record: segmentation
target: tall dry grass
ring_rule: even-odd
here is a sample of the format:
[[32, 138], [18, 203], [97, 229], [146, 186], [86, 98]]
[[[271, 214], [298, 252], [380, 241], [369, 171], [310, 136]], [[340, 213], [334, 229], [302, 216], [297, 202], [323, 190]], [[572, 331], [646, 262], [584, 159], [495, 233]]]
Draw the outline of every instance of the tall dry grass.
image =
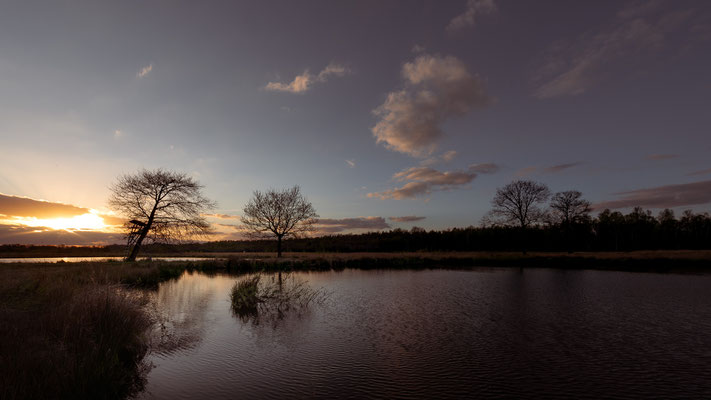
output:
[[187, 266], [156, 263], [82, 263], [78, 264], [48, 264], [0, 265], [0, 399], [90, 398], [95, 399], [122, 399], [141, 390], [148, 367], [143, 359], [149, 349], [148, 330], [152, 322], [145, 308], [146, 298], [140, 291], [130, 290], [130, 286], [151, 286], [162, 280], [181, 275]]

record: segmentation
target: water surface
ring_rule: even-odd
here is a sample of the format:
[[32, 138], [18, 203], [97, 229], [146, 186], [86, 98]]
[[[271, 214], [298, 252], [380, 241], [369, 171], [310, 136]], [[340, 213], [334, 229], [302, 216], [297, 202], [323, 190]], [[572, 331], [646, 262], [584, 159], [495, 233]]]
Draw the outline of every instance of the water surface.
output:
[[599, 398], [710, 398], [711, 390], [711, 276], [648, 274], [626, 272], [498, 269], [480, 269], [468, 271], [434, 270], [410, 271], [346, 271], [297, 274], [314, 286], [330, 290], [330, 301], [302, 315], [293, 315], [280, 321], [243, 322], [231, 314], [227, 295], [237, 276], [187, 274], [176, 281], [164, 282], [154, 296], [154, 311], [163, 317], [155, 341], [164, 345], [149, 357], [155, 368], [149, 373], [147, 387], [141, 398], [189, 399], [194, 398], [453, 398], [478, 397]]
[[[25, 258], [0, 258], [0, 263], [35, 263], [78, 262], [94, 262], [117, 261], [121, 261], [125, 259], [125, 257], [29, 257]], [[137, 257], [138, 261], [148, 260], [163, 261], [201, 261], [212, 260], [215, 258], [207, 257]]]

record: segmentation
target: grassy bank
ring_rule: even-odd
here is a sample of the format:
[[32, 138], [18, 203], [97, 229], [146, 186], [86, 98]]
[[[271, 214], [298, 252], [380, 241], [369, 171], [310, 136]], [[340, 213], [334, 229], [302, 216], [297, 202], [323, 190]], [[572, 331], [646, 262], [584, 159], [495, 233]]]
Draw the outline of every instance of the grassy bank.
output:
[[492, 252], [394, 253], [286, 253], [284, 257], [279, 259], [268, 253], [241, 253], [237, 254], [223, 253], [217, 255], [223, 257], [224, 269], [237, 272], [284, 271], [362, 269], [416, 269], [436, 268], [465, 269], [475, 267], [500, 267], [616, 270], [644, 272], [711, 272], [711, 251], [651, 251], [646, 252], [612, 253], [531, 253], [524, 255], [520, 253], [504, 252], [496, 253]]
[[143, 360], [149, 348], [146, 332], [152, 323], [144, 307], [145, 297], [130, 287], [153, 287], [160, 281], [177, 277], [187, 269], [211, 270], [215, 265], [209, 262], [202, 264], [146, 262], [136, 263], [105, 262], [90, 263], [0, 264], [0, 399], [90, 398], [95, 399], [113, 399], [124, 398], [140, 390], [148, 367]]

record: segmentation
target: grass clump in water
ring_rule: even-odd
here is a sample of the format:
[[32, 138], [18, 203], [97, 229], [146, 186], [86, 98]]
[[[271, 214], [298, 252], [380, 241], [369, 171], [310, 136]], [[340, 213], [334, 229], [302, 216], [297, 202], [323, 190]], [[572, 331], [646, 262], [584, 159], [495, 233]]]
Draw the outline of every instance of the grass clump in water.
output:
[[254, 276], [243, 279], [237, 282], [233, 287], [230, 295], [231, 299], [232, 308], [235, 313], [239, 315], [256, 314], [258, 311], [258, 306], [261, 300], [259, 294], [259, 283], [261, 279], [261, 275], [254, 275]]
[[304, 312], [313, 304], [321, 305], [326, 301], [328, 294], [324, 289], [312, 289], [306, 281], [298, 278], [293, 274], [286, 274], [283, 279], [274, 275], [268, 276], [256, 274], [244, 278], [235, 283], [230, 294], [233, 313], [244, 322], [251, 321], [258, 325], [263, 318], [273, 322], [283, 319], [288, 313], [293, 312], [298, 315]]

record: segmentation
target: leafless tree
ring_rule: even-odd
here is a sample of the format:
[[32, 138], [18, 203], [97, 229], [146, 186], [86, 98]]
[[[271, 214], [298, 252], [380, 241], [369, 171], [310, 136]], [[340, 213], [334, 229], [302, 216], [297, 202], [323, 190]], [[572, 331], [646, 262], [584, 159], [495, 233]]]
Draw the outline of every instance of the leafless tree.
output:
[[574, 226], [590, 219], [591, 206], [590, 202], [582, 198], [582, 193], [579, 191], [572, 190], [555, 193], [551, 201], [550, 207], [552, 210], [552, 222], [559, 223], [564, 230], [564, 239], [568, 252], [572, 254], [575, 233]]
[[[537, 205], [544, 202], [550, 197], [550, 191], [545, 184], [524, 180], [519, 180], [510, 183], [503, 187], [498, 189], [492, 203], [493, 208], [490, 213], [494, 218], [507, 225], [516, 225], [520, 227], [523, 235], [526, 230], [531, 225], [542, 220], [547, 213]], [[522, 252], [526, 252], [524, 247]]]
[[548, 188], [545, 184], [523, 180], [518, 180], [498, 189], [492, 203], [493, 207], [491, 214], [506, 224], [515, 224], [525, 229], [532, 224], [541, 221], [545, 215], [545, 211], [539, 208], [538, 204], [545, 202], [551, 194]]
[[129, 221], [125, 225], [131, 251], [126, 261], [134, 261], [145, 239], [168, 242], [176, 240], [191, 239], [212, 233], [209, 223], [201, 216], [204, 212], [214, 208], [216, 204], [202, 195], [202, 186], [186, 174], [160, 169], [151, 171], [145, 169], [136, 173], [121, 176], [111, 188], [112, 194], [109, 201], [109, 206]]
[[275, 236], [277, 240], [277, 249], [278, 257], [282, 257], [282, 238], [297, 237], [307, 232], [313, 231], [313, 226], [318, 216], [313, 206], [301, 193], [299, 186], [294, 186], [293, 188], [280, 191], [271, 189], [265, 192], [255, 191], [253, 196], [243, 210], [242, 222], [253, 237]]
[[581, 191], [571, 190], [556, 193], [552, 198], [550, 206], [553, 211], [555, 219], [564, 226], [569, 226], [573, 224], [581, 222], [588, 218], [591, 211], [591, 203], [583, 198]]

